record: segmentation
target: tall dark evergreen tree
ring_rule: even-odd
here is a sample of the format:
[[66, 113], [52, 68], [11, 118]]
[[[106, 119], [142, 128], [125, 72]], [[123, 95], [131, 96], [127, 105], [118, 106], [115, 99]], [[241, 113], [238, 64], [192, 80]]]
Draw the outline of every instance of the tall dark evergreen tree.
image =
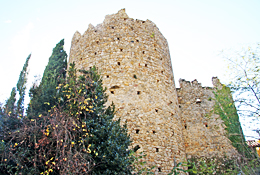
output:
[[10, 97], [7, 99], [6, 103], [1, 111], [1, 119], [0, 117], [1, 123], [1, 132], [3, 132], [15, 130], [21, 126], [21, 119], [23, 118], [24, 108], [24, 99], [26, 87], [28, 71], [27, 70], [31, 54], [27, 57], [27, 58], [19, 77], [19, 79], [17, 83], [17, 88], [19, 95], [19, 99], [16, 104], [16, 89], [15, 87], [12, 89]]
[[28, 71], [27, 70], [29, 62], [31, 55], [31, 53], [27, 58], [22, 70], [20, 74], [19, 79], [17, 83], [17, 90], [19, 93], [19, 99], [17, 103], [17, 114], [22, 117], [24, 113], [24, 99], [26, 87]]
[[57, 101], [57, 94], [58, 90], [56, 88], [60, 82], [60, 79], [65, 78], [66, 73], [67, 61], [67, 54], [63, 47], [64, 45], [64, 39], [62, 39], [56, 46], [53, 50], [52, 54], [46, 67], [44, 71], [42, 79], [39, 85], [34, 85], [30, 90], [30, 96], [31, 98], [30, 103], [28, 106], [27, 112], [27, 116], [30, 118], [34, 118], [38, 116], [40, 114], [46, 114]]
[[15, 104], [16, 100], [16, 89], [14, 86], [11, 92], [11, 95], [10, 96], [6, 102], [5, 107], [4, 105], [4, 110], [3, 112], [7, 114], [14, 113], [16, 108]]
[[41, 115], [34, 119], [26, 120], [28, 123], [27, 127], [23, 127], [18, 131], [6, 136], [11, 140], [6, 144], [5, 151], [0, 152], [0, 174], [2, 164], [2, 171], [6, 171], [10, 174], [60, 174], [64, 175], [71, 174], [79, 175], [84, 174], [100, 175], [131, 174], [133, 160], [128, 148], [131, 143], [126, 126], [120, 127], [120, 120], [113, 120], [115, 114], [113, 105], [106, 107], [107, 97], [105, 90], [102, 86], [102, 81], [99, 75], [94, 68], [88, 71], [81, 71], [82, 75], [76, 78], [76, 69], [71, 64], [66, 80], [60, 83], [57, 89], [59, 89], [59, 97], [60, 105], [53, 106], [47, 116]]

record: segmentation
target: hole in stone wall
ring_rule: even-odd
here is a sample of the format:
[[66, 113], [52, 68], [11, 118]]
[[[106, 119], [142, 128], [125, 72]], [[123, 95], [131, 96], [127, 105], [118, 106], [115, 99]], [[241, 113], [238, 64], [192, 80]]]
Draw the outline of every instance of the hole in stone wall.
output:
[[138, 129], [136, 129], [136, 133], [138, 134], [140, 130]]
[[120, 40], [120, 38], [117, 38], [117, 40]]
[[159, 83], [159, 80], [157, 80], [157, 83]]
[[209, 124], [205, 123], [205, 127], [208, 127], [208, 125]]
[[111, 91], [111, 94], [114, 94], [114, 91]]
[[141, 91], [137, 91], [137, 95], [140, 95]]
[[153, 130], [154, 131], [152, 131], [154, 135], [155, 133], [157, 132]]
[[163, 71], [160, 72], [163, 74]]
[[143, 54], [145, 54], [145, 51], [143, 51]]
[[145, 67], [147, 67], [147, 64], [145, 64]]
[[158, 172], [161, 172], [161, 167], [158, 167]]
[[119, 89], [120, 87], [116, 85], [115, 85], [110, 88], [112, 89]]
[[131, 43], [134, 43], [134, 41], [131, 41]]
[[174, 132], [173, 130], [172, 136], [174, 136]]
[[136, 145], [133, 149], [134, 153], [135, 152], [142, 147], [138, 146], [140, 145]]
[[82, 58], [79, 59], [82, 60]]
[[124, 20], [127, 20], [127, 18], [124, 18]]
[[121, 53], [123, 50], [124, 49], [120, 49]]
[[181, 108], [181, 105], [179, 105], [179, 108]]
[[113, 25], [111, 28], [114, 29]]
[[97, 54], [95, 51], [95, 56]]
[[96, 41], [97, 45], [99, 42], [100, 41]]
[[159, 148], [156, 148], [156, 152], [159, 152]]
[[158, 112], [158, 109], [155, 109], [155, 112]]
[[130, 28], [133, 30], [133, 27]]
[[142, 23], [145, 23], [145, 21], [142, 21]]
[[107, 75], [107, 78], [109, 78], [109, 75]]
[[89, 67], [89, 69], [92, 69], [92, 67]]
[[139, 40], [135, 40], [138, 42], [139, 42]]
[[172, 104], [172, 102], [171, 100], [169, 104]]
[[97, 30], [94, 31], [97, 32]]
[[116, 63], [119, 65], [120, 65], [120, 62]]
[[137, 77], [134, 73], [133, 78], [137, 79]]
[[200, 104], [201, 102], [201, 101], [198, 97], [196, 100], [196, 104]]
[[162, 60], [162, 58], [159, 59]]
[[156, 51], [157, 51], [157, 49], [153, 49]]
[[185, 129], [187, 129], [187, 124], [184, 125]]

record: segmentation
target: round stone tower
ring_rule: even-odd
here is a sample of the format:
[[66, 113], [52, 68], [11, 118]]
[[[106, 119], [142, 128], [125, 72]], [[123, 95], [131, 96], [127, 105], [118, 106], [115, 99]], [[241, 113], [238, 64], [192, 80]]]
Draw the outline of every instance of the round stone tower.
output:
[[145, 21], [130, 19], [123, 8], [117, 14], [107, 15], [103, 23], [95, 27], [90, 24], [86, 32], [82, 36], [78, 31], [74, 35], [72, 41], [70, 53], [69, 63], [75, 62], [77, 69], [87, 69], [95, 65], [103, 77], [103, 85], [108, 88], [106, 93], [109, 95], [108, 103], [114, 102], [117, 111], [115, 119], [121, 118], [122, 125], [127, 121], [128, 131], [133, 141], [133, 146], [140, 146], [139, 152], [143, 152], [148, 155], [144, 159], [149, 167], [156, 166], [155, 171], [161, 174], [167, 174], [173, 167], [175, 163], [185, 160], [185, 150], [182, 134], [182, 127], [179, 112], [178, 102], [169, 52], [168, 43], [154, 23], [148, 20]]

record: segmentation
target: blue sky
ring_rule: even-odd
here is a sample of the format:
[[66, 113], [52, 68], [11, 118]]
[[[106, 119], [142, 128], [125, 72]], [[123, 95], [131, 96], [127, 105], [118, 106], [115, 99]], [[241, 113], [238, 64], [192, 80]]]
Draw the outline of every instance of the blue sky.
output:
[[[235, 49], [239, 49], [243, 46], [251, 45], [260, 41], [260, 10], [260, 0], [195, 0], [118, 0], [119, 1], [111, 0], [107, 1], [103, 0], [36, 0], [26, 0], [22, 1], [16, 0], [0, 0], [0, 61], [0, 80], [1, 84], [0, 101], [3, 102], [10, 94], [12, 87], [16, 86], [19, 74], [28, 55], [32, 53], [29, 67], [30, 71], [29, 82], [35, 81], [34, 75], [40, 75], [41, 76], [54, 47], [61, 39], [65, 38], [65, 49], [69, 55], [71, 38], [76, 30], [83, 34], [88, 27], [89, 23], [96, 25], [103, 22], [105, 15], [115, 13], [124, 7], [129, 17], [144, 20], [148, 19], [154, 22], [168, 41], [172, 62], [176, 86], [178, 86], [178, 80], [181, 78], [191, 81], [197, 79], [204, 86], [211, 86], [211, 76], [218, 76], [222, 82], [228, 82], [228, 76], [225, 76], [225, 71], [227, 67], [219, 55], [221, 50]], [[249, 136], [255, 133], [248, 131], [244, 129]], [[28, 83], [28, 89], [32, 84]]]

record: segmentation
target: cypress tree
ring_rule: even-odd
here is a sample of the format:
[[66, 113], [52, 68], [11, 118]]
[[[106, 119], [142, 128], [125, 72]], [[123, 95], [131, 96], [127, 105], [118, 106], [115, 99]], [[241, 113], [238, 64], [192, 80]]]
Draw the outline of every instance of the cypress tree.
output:
[[113, 104], [107, 107], [104, 105], [107, 101], [107, 96], [102, 86], [102, 81], [99, 75], [94, 68], [88, 71], [81, 71], [81, 76], [76, 78], [76, 69], [71, 64], [66, 80], [60, 83], [57, 89], [59, 89], [59, 100], [61, 105], [52, 106], [49, 113], [45, 116], [41, 115], [34, 119], [26, 120], [29, 122], [27, 127], [21, 128], [19, 132], [14, 132], [7, 136], [11, 138], [6, 147], [8, 149], [0, 155], [0, 159], [3, 169], [14, 174], [73, 174], [77, 175], [84, 174], [100, 175], [121, 174], [131, 174], [132, 157], [128, 148], [131, 142], [127, 130], [126, 125], [121, 128], [119, 120], [115, 121], [113, 120], [115, 112]]
[[57, 102], [57, 94], [58, 92], [56, 88], [60, 82], [61, 78], [65, 78], [66, 73], [67, 61], [67, 54], [63, 47], [64, 45], [64, 39], [62, 39], [56, 46], [53, 50], [52, 54], [49, 59], [49, 61], [46, 67], [45, 68], [42, 79], [39, 85], [34, 84], [34, 85], [30, 90], [29, 97], [30, 95], [30, 103], [28, 106], [27, 112], [27, 116], [30, 118], [34, 118], [38, 116], [40, 114], [47, 114], [47, 113], [51, 108], [51, 106], [55, 105]]
[[17, 90], [19, 93], [19, 99], [17, 103], [17, 114], [21, 117], [23, 116], [24, 110], [24, 99], [26, 87], [28, 71], [27, 72], [28, 65], [31, 55], [31, 53], [27, 58], [22, 70], [20, 74], [19, 79], [17, 83]]
[[28, 71], [27, 70], [31, 54], [28, 55], [30, 56], [28, 56], [21, 72], [17, 83], [17, 88], [19, 95], [19, 99], [16, 105], [16, 89], [15, 87], [12, 89], [10, 97], [7, 99], [6, 103], [3, 108], [1, 114], [1, 131], [4, 132], [15, 130], [21, 126], [21, 119], [23, 118], [24, 106], [24, 99], [26, 87]]

